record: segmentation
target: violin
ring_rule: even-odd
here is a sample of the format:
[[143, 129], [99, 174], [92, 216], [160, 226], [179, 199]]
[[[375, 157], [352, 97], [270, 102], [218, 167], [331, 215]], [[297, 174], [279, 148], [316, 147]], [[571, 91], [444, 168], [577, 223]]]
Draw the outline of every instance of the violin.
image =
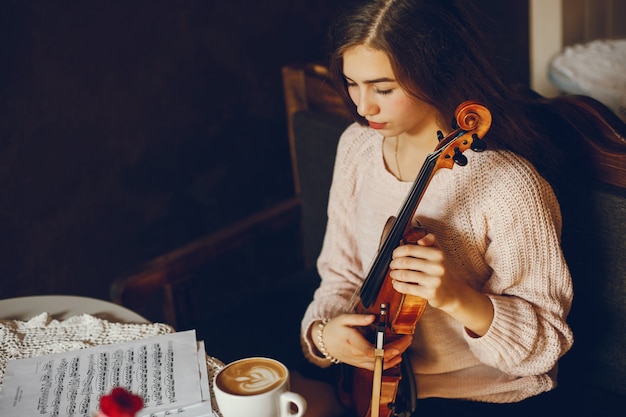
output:
[[[398, 339], [404, 335], [414, 334], [415, 328], [425, 309], [427, 301], [421, 297], [398, 293], [393, 287], [389, 265], [392, 259], [392, 251], [401, 244], [414, 244], [427, 234], [425, 230], [412, 224], [417, 208], [433, 176], [439, 169], [446, 168], [450, 169], [455, 165], [464, 166], [469, 161], [463, 153], [469, 149], [479, 153], [487, 148], [483, 138], [491, 126], [491, 114], [487, 108], [475, 101], [467, 101], [460, 104], [455, 111], [455, 122], [457, 127], [445, 138], [439, 131], [439, 142], [434, 151], [428, 155], [410, 191], [397, 215], [389, 219], [386, 233], [376, 256], [360, 289], [351, 302], [349, 309], [355, 313], [376, 315], [376, 319], [373, 325], [363, 329], [365, 335], [375, 346], [375, 371], [350, 367], [352, 387], [346, 392], [342, 392], [343, 400], [354, 408], [358, 417], [386, 417], [399, 416], [401, 411], [395, 405], [399, 385], [402, 378], [402, 363], [383, 372], [382, 356], [384, 352], [384, 344]], [[409, 366], [407, 372], [412, 372]]]

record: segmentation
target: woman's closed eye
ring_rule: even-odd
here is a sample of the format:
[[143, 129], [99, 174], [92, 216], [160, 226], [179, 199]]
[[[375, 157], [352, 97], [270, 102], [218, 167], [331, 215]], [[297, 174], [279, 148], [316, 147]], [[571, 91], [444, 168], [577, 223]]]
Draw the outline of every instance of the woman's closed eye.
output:
[[392, 88], [386, 89], [375, 88], [375, 92], [378, 94], [385, 95], [391, 94], [393, 91], [393, 89]]
[[[393, 92], [394, 88], [390, 87], [391, 88], [384, 88], [377, 86], [373, 86], [373, 90], [376, 94], [385, 95], [391, 94]], [[356, 82], [348, 79], [345, 79], [345, 84], [348, 89], [353, 89], [358, 87], [360, 85]]]

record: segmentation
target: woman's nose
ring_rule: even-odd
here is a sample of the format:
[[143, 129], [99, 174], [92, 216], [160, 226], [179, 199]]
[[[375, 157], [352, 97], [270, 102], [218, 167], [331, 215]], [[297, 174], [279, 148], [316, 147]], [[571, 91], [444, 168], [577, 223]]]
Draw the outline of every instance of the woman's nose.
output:
[[360, 94], [359, 100], [357, 106], [357, 110], [358, 114], [364, 117], [372, 116], [379, 112], [379, 108], [375, 102], [369, 98], [367, 94]]

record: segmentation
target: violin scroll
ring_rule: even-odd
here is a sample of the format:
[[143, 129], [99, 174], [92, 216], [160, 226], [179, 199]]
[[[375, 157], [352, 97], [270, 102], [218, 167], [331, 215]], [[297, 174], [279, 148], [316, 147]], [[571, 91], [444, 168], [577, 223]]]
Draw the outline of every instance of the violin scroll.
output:
[[484, 151], [487, 147], [486, 142], [481, 139], [487, 132], [491, 126], [492, 118], [490, 111], [485, 107], [479, 103], [474, 101], [467, 101], [458, 106], [455, 112], [455, 118], [458, 126], [462, 129], [468, 131], [473, 131], [472, 136], [472, 140], [470, 147], [473, 151], [478, 152]]
[[438, 163], [438, 168], [451, 168], [454, 162], [458, 165], [463, 166], [467, 164], [467, 157], [462, 153], [468, 149], [478, 152], [484, 151], [488, 145], [482, 138], [488, 131], [491, 125], [492, 119], [490, 111], [481, 104], [475, 101], [467, 101], [460, 104], [455, 111], [455, 124], [459, 127], [438, 143], [437, 150], [441, 151]]
[[455, 120], [459, 128], [466, 131], [473, 131], [481, 138], [485, 135], [491, 126], [492, 118], [490, 111], [481, 104], [475, 101], [467, 101], [460, 104], [455, 111]]

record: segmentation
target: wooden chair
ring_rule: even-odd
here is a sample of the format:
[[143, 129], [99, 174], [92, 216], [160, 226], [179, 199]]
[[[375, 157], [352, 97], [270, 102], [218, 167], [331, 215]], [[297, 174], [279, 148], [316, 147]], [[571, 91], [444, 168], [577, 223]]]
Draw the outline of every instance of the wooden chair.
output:
[[320, 250], [326, 223], [326, 208], [334, 163], [336, 148], [340, 135], [353, 118], [340, 97], [331, 85], [326, 67], [316, 64], [294, 64], [283, 67], [282, 72], [287, 117], [288, 131], [294, 177], [295, 191], [300, 203], [301, 217], [301, 227], [304, 265], [307, 269], [313, 267]]

